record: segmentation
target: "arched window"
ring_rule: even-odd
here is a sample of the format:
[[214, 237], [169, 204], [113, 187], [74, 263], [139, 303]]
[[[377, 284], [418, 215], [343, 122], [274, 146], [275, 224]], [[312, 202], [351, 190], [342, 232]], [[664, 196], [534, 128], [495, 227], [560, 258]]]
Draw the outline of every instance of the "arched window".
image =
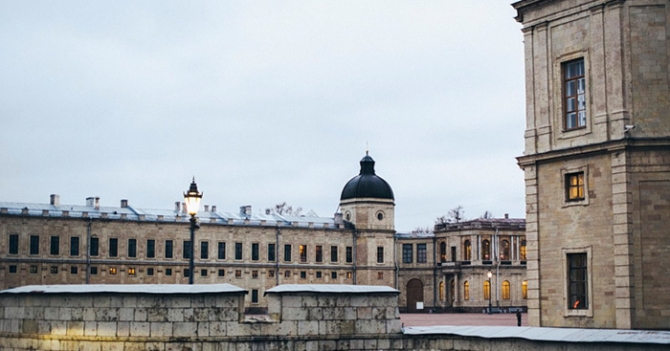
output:
[[463, 260], [467, 261], [471, 260], [471, 244], [469, 240], [466, 240], [464, 243], [464, 249]]
[[521, 243], [519, 250], [520, 252], [520, 259], [521, 261], [525, 261], [526, 259], [526, 240], [522, 240]]
[[526, 280], [525, 279], [522, 283], [522, 297], [523, 299], [527, 299], [527, 292], [528, 284]]
[[445, 242], [441, 242], [440, 245], [440, 261], [442, 262], [446, 262], [447, 260], [447, 246]]
[[502, 292], [502, 299], [505, 300], [509, 300], [510, 298], [510, 282], [506, 280], [502, 282], [502, 288], [501, 286]]
[[500, 260], [510, 260], [510, 244], [508, 240], [502, 240], [501, 244], [500, 253]]
[[483, 260], [491, 260], [491, 250], [490, 241], [488, 240], [483, 240], [482, 245], [482, 254]]
[[483, 286], [484, 298], [485, 300], [489, 300], [491, 297], [491, 289], [490, 282], [487, 280], [485, 280]]
[[440, 301], [444, 301], [445, 287], [445, 285], [443, 281], [442, 280], [439, 284], [439, 299]]
[[470, 296], [470, 288], [469, 283], [470, 282], [466, 281], [464, 283], [464, 292], [463, 296], [464, 300], [469, 300]]

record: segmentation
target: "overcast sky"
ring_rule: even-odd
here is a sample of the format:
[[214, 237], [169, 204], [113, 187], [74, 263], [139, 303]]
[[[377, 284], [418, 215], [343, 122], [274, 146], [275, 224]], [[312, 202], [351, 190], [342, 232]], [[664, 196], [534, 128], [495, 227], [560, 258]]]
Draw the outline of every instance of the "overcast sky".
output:
[[48, 203], [50, 194], [60, 194], [62, 204], [85, 204], [85, 197], [100, 196], [102, 206], [118, 206], [121, 198], [138, 208], [172, 209], [194, 176], [203, 195], [203, 204], [217, 205], [220, 212], [237, 212], [240, 205], [251, 205], [254, 213], [283, 202], [330, 217], [337, 211], [342, 187], [359, 172], [359, 162], [368, 148], [376, 163], [376, 172], [391, 185], [395, 195], [397, 231], [433, 226], [435, 219], [461, 204], [468, 218], [478, 217], [488, 210], [496, 216], [524, 217], [523, 175], [514, 158], [522, 154], [525, 119], [522, 34], [509, 1], [337, 1], [72, 1], [64, 2], [0, 1], [0, 202]]

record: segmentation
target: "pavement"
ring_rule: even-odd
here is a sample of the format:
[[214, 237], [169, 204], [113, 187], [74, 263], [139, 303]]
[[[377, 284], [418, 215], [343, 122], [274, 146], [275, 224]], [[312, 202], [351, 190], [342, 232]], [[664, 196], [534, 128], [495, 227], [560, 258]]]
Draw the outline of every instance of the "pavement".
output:
[[[433, 326], [438, 325], [461, 326], [517, 326], [517, 319], [515, 313], [486, 314], [482, 313], [423, 313], [419, 314], [401, 313], [400, 315], [403, 326]], [[527, 313], [522, 313], [522, 326], [528, 326], [527, 317]]]

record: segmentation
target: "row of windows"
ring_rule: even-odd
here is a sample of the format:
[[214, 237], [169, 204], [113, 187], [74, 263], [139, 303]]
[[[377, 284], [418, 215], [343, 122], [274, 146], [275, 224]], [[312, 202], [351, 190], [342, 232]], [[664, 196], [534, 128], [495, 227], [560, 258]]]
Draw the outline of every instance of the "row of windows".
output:
[[[108, 257], [119, 257], [119, 243], [118, 238], [108, 238]], [[36, 235], [30, 235], [29, 255], [40, 255], [40, 237]], [[50, 236], [49, 254], [55, 256], [60, 255], [60, 236]], [[19, 234], [10, 234], [9, 239], [9, 254], [19, 254]], [[95, 257], [100, 255], [100, 243], [98, 237], [90, 237], [89, 255]], [[132, 258], [137, 257], [138, 249], [137, 239], [128, 239], [127, 246], [127, 257]], [[80, 237], [70, 237], [70, 256], [80, 256]], [[156, 258], [156, 240], [149, 238], [146, 242], [146, 258]], [[164, 240], [164, 258], [174, 258], [174, 240]], [[310, 251], [307, 245], [298, 245], [299, 262], [307, 262]], [[210, 249], [208, 241], [201, 241], [200, 246], [200, 259], [210, 259]], [[252, 262], [260, 260], [260, 243], [252, 243], [250, 253]], [[324, 247], [317, 244], [314, 248], [314, 256], [315, 262], [324, 262]], [[267, 261], [276, 261], [276, 244], [270, 242], [267, 246]], [[217, 259], [226, 260], [226, 242], [217, 242]], [[234, 243], [234, 260], [243, 260], [243, 243]], [[284, 244], [283, 261], [292, 262], [292, 244]], [[332, 245], [330, 249], [330, 262], [339, 262], [339, 246]], [[192, 250], [190, 241], [183, 241], [183, 259], [189, 259]], [[353, 249], [350, 245], [345, 250], [345, 261], [349, 263], [353, 262]], [[377, 263], [384, 263], [384, 247], [377, 247]]]
[[[511, 286], [509, 281], [506, 280], [501, 283], [501, 298], [504, 300], [510, 300], [511, 292]], [[483, 283], [483, 299], [487, 300], [491, 299], [491, 286], [489, 281], [485, 280]], [[470, 284], [467, 280], [463, 284], [463, 300], [470, 300]], [[521, 286], [522, 296], [523, 299], [527, 299], [527, 281], [523, 281]], [[442, 300], [443, 292], [443, 283], [440, 286], [440, 295]], [[454, 283], [452, 280], [452, 292], [454, 287], [453, 285]]]
[[[506, 261], [511, 259], [510, 250], [510, 244], [509, 240], [504, 239], [500, 241], [499, 254], [499, 259], [502, 261]], [[492, 256], [491, 243], [489, 240], [485, 239], [481, 241], [481, 254], [483, 260], [491, 260]], [[472, 244], [470, 240], [465, 240], [463, 244], [463, 260], [468, 261], [472, 260]], [[526, 245], [525, 240], [521, 240], [521, 245], [518, 246], [519, 250], [519, 258], [522, 262], [526, 260]], [[446, 253], [446, 244], [441, 250]]]

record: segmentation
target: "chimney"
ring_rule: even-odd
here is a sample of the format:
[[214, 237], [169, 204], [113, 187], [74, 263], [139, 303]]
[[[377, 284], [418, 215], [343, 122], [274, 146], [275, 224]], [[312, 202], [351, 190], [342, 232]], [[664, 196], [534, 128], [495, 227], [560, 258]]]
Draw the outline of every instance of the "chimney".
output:
[[343, 217], [342, 213], [338, 212], [339, 213], [335, 213], [334, 219], [334, 223], [336, 226], [344, 223], [343, 218]]
[[215, 213], [217, 209], [217, 206], [216, 205], [212, 205], [211, 209], [212, 210], [210, 211]]
[[93, 207], [94, 205], [94, 197], [89, 197], [87, 198], [86, 199], [86, 206], [89, 207]]
[[204, 212], [209, 212], [209, 205], [204, 205]]
[[127, 208], [128, 206], [128, 200], [126, 199], [122, 199], [120, 202], [120, 207], [123, 208]]
[[244, 206], [240, 206], [240, 215], [245, 216], [251, 216], [252, 212], [252, 208], [250, 205], [246, 205]]
[[181, 203], [178, 201], [176, 202], [175, 203], [175, 210], [178, 214], [180, 211], [180, 207]]
[[187, 213], [187, 208], [186, 203], [182, 203], [182, 211], [183, 213]]
[[50, 204], [55, 206], [59, 206], [60, 204], [60, 196], [56, 194], [51, 194], [50, 197]]
[[507, 213], [505, 213], [504, 216], [505, 219], [509, 219], [509, 214]]
[[94, 208], [97, 210], [101, 209], [100, 208], [100, 197], [95, 197], [95, 203]]

